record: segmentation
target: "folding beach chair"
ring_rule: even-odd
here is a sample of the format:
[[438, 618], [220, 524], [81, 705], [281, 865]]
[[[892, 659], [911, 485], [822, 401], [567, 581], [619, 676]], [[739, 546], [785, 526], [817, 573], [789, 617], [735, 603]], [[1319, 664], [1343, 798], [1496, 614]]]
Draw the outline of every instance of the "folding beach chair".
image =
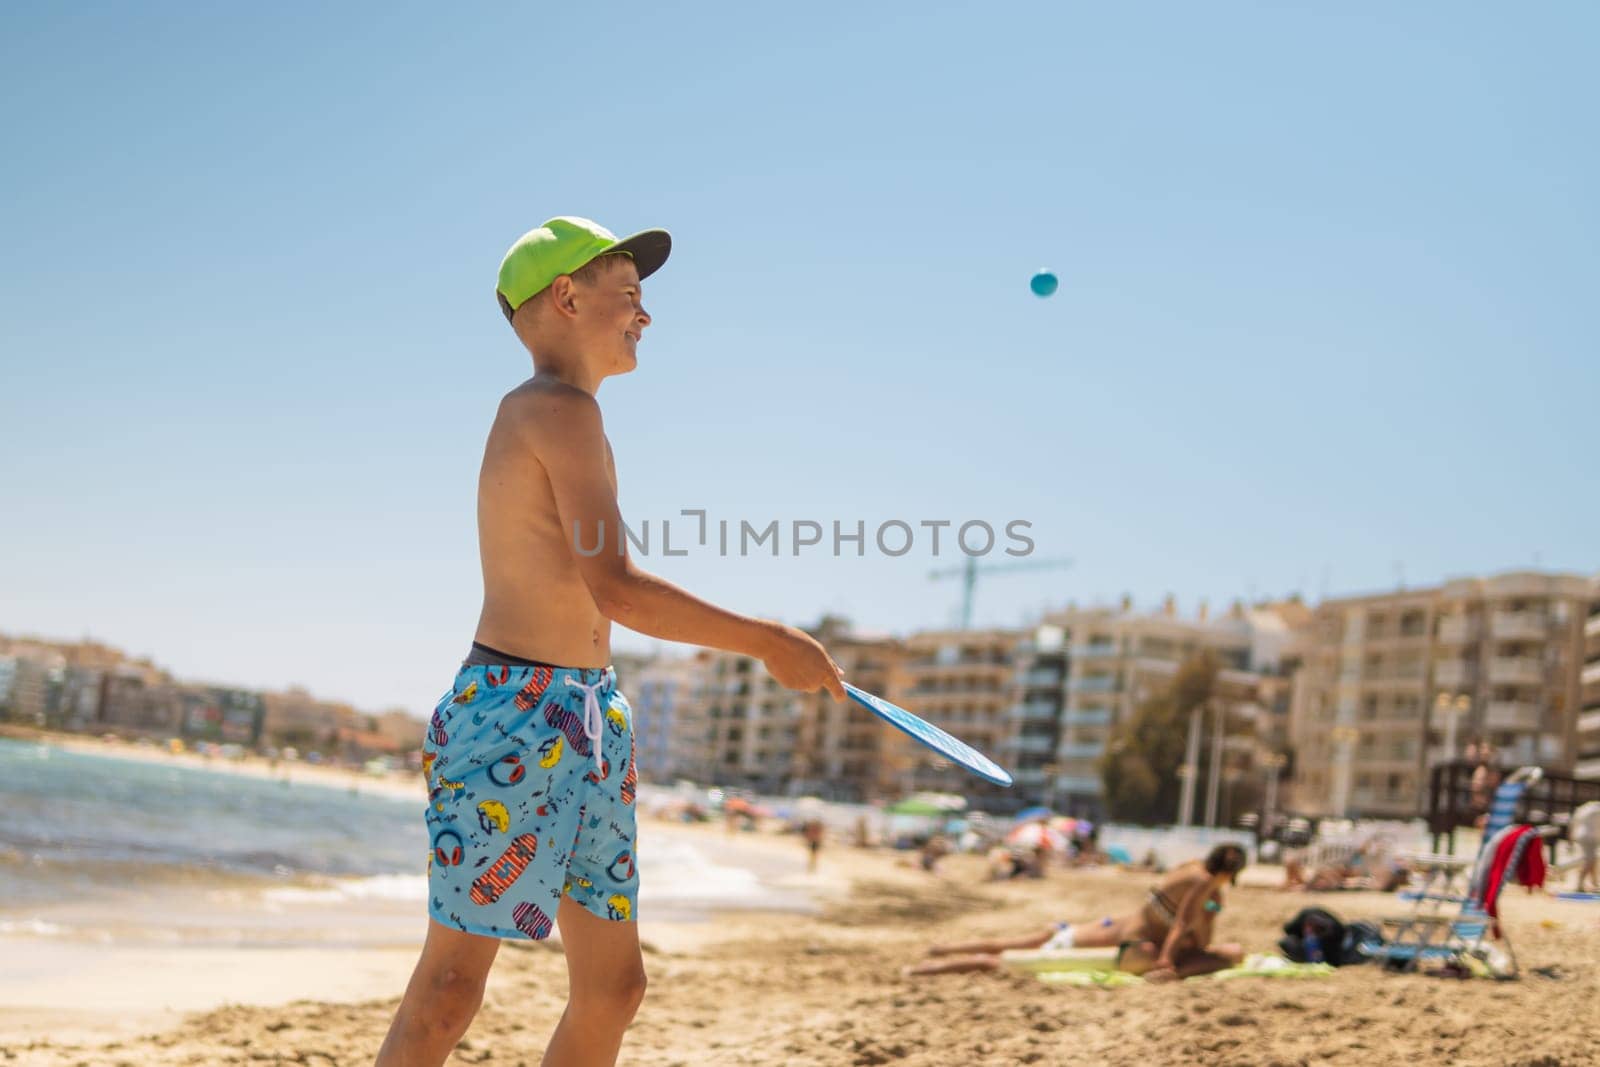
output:
[[[1496, 921], [1484, 909], [1484, 898], [1498, 893], [1516, 874], [1516, 864], [1508, 864], [1496, 885], [1490, 886], [1487, 872], [1479, 886], [1471, 885], [1472, 875], [1480, 863], [1487, 869], [1494, 856], [1488, 854], [1496, 835], [1513, 824], [1526, 789], [1542, 775], [1537, 768], [1520, 768], [1497, 787], [1484, 829], [1482, 843], [1476, 857], [1471, 859], [1437, 854], [1412, 855], [1405, 858], [1413, 873], [1421, 877], [1420, 885], [1401, 895], [1415, 903], [1410, 915], [1385, 919], [1384, 924], [1395, 928], [1390, 941], [1372, 955], [1396, 970], [1416, 970], [1424, 959], [1463, 962], [1469, 957], [1490, 961], [1494, 953], [1489, 941]], [[1492, 971], [1507, 970], [1507, 976], [1517, 974], [1518, 966], [1508, 933], [1500, 931], [1509, 968], [1491, 966]], [[1534, 836], [1525, 847], [1543, 847], [1542, 837]]]

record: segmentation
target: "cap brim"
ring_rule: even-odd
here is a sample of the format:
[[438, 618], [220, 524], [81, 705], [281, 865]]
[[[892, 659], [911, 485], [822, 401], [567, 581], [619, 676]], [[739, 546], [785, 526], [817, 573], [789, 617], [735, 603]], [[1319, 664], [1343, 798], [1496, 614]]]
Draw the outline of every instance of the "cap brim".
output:
[[671, 249], [671, 237], [669, 232], [664, 230], [646, 230], [626, 237], [606, 250], [604, 254], [628, 253], [632, 258], [641, 281], [657, 271], [668, 259]]

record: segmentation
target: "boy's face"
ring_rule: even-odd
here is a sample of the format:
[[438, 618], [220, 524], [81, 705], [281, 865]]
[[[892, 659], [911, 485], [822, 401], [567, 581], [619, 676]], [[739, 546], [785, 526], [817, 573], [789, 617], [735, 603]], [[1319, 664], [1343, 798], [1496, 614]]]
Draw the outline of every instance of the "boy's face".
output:
[[598, 279], [583, 286], [575, 325], [580, 335], [582, 349], [603, 373], [610, 375], [627, 373], [637, 366], [636, 349], [644, 330], [652, 321], [642, 305], [642, 291], [636, 268], [630, 257], [617, 256], [614, 263], [607, 266]]

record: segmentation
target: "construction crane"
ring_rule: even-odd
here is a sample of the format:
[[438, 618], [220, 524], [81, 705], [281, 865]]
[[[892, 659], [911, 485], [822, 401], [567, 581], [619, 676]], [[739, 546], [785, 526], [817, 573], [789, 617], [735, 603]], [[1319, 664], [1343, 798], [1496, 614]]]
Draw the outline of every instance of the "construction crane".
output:
[[1019, 571], [1070, 568], [1074, 562], [1068, 558], [1029, 560], [1015, 563], [978, 566], [976, 557], [968, 555], [961, 566], [930, 571], [928, 579], [933, 580], [960, 576], [963, 580], [963, 596], [961, 614], [961, 629], [971, 629], [971, 623], [974, 593], [979, 573], [990, 574]]

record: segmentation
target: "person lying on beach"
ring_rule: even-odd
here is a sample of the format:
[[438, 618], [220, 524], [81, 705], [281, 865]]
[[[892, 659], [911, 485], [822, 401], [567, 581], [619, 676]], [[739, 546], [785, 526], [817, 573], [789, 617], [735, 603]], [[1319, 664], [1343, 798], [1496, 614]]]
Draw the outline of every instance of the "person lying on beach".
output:
[[1349, 861], [1322, 864], [1307, 873], [1303, 853], [1286, 854], [1284, 861], [1285, 879], [1282, 889], [1292, 891], [1326, 892], [1350, 890], [1393, 892], [1407, 885], [1411, 870], [1403, 860], [1387, 857], [1379, 851], [1364, 848]]
[[927, 954], [935, 959], [906, 969], [908, 977], [990, 970], [1001, 967], [1003, 951], [1037, 949], [1047, 952], [1077, 948], [1117, 947], [1116, 968], [1157, 982], [1209, 973], [1235, 965], [1244, 957], [1238, 944], [1212, 945], [1215, 920], [1223, 905], [1223, 887], [1234, 882], [1248, 860], [1243, 848], [1232, 843], [1214, 847], [1206, 858], [1178, 865], [1165, 875], [1138, 909], [1126, 915], [1075, 924], [1064, 923], [1016, 938], [983, 940], [932, 946]]

